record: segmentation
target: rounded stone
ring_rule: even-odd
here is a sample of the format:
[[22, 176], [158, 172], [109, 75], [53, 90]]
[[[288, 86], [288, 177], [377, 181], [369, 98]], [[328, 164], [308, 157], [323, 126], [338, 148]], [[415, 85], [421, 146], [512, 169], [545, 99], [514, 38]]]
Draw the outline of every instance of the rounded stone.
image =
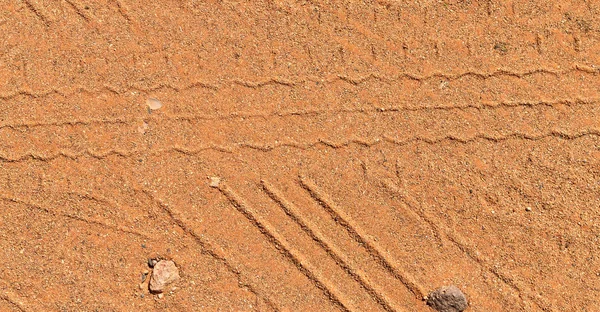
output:
[[158, 100], [154, 98], [149, 98], [146, 103], [147, 103], [148, 108], [151, 110], [157, 110], [161, 108], [163, 106], [161, 102]]
[[461, 312], [465, 310], [468, 306], [467, 300], [465, 296], [460, 289], [453, 285], [449, 286], [444, 286], [439, 288], [432, 292], [428, 295], [427, 304], [428, 305], [437, 311], [442, 312]]

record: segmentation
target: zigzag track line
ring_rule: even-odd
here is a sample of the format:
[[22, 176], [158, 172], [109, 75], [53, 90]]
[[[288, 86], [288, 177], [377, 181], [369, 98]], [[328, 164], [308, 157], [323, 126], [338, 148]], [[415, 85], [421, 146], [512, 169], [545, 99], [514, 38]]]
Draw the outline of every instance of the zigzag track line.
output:
[[600, 103], [600, 98], [591, 98], [589, 99], [566, 99], [551, 101], [515, 101], [489, 102], [478, 104], [469, 104], [453, 106], [397, 107], [375, 107], [360, 109], [338, 109], [291, 111], [278, 111], [252, 114], [234, 113], [227, 115], [170, 115], [166, 114], [159, 117], [148, 117], [116, 118], [112, 119], [100, 118], [84, 120], [62, 120], [42, 122], [34, 122], [8, 123], [0, 124], [0, 129], [7, 128], [11, 129], [55, 126], [76, 126], [81, 125], [85, 126], [110, 124], [113, 125], [127, 125], [142, 121], [167, 119], [177, 121], [206, 121], [233, 120], [242, 118], [247, 119], [267, 119], [277, 117], [283, 118], [299, 116], [306, 117], [330, 114], [372, 114], [383, 113], [433, 111], [445, 111], [475, 109], [479, 110], [503, 108], [530, 107], [554, 107], [559, 104], [570, 106], [586, 106]]
[[9, 100], [18, 96], [24, 96], [32, 98], [41, 98], [55, 94], [66, 98], [75, 95], [83, 94], [91, 96], [100, 94], [101, 93], [108, 93], [121, 96], [127, 92], [136, 91], [142, 93], [146, 93], [156, 91], [163, 89], [167, 89], [179, 92], [196, 88], [201, 88], [213, 90], [216, 90], [220, 87], [201, 82], [193, 82], [184, 87], [180, 87], [165, 83], [160, 83], [152, 87], [148, 87], [146, 88], [133, 85], [130, 85], [124, 88], [121, 88], [113, 86], [105, 85], [96, 89], [90, 89], [79, 85], [71, 90], [64, 91], [54, 88], [43, 90], [35, 91], [27, 89], [21, 89], [11, 92], [0, 93], [0, 100]]
[[233, 206], [267, 237], [271, 243], [280, 248], [288, 259], [335, 303], [346, 311], [361, 311], [351, 302], [353, 301], [348, 298], [336, 287], [334, 283], [320, 274], [318, 268], [311, 265], [309, 259], [306, 258], [297, 250], [280, 234], [275, 229], [269, 222], [265, 220], [258, 214], [236, 193], [232, 190], [222, 181], [218, 187], [219, 191], [231, 202]]
[[214, 247], [212, 243], [201, 235], [199, 235], [191, 228], [186, 224], [176, 211], [171, 208], [166, 204], [155, 198], [151, 191], [145, 190], [136, 190], [136, 192], [140, 192], [150, 199], [151, 201], [155, 203], [166, 213], [176, 226], [177, 226], [190, 236], [200, 247], [202, 251], [225, 266], [229, 272], [235, 275], [238, 281], [238, 285], [242, 288], [247, 290], [253, 294], [258, 298], [262, 299], [272, 310], [277, 312], [281, 310], [271, 300], [252, 285], [250, 283], [244, 282], [243, 273], [237, 268], [242, 266], [233, 261], [231, 257], [225, 254], [225, 252]]
[[447, 141], [453, 141], [461, 143], [469, 143], [477, 140], [481, 140], [493, 142], [500, 142], [512, 139], [518, 139], [523, 140], [536, 141], [552, 137], [567, 140], [572, 140], [588, 136], [600, 136], [600, 130], [592, 129], [580, 131], [579, 133], [568, 133], [557, 130], [553, 130], [544, 134], [535, 135], [523, 133], [513, 133], [497, 136], [493, 136], [485, 134], [479, 134], [466, 138], [462, 138], [451, 135], [444, 136], [437, 138], [433, 138], [417, 137], [405, 140], [398, 140], [385, 135], [383, 140], [389, 143], [396, 144], [401, 146], [416, 142], [423, 142], [429, 144], [435, 144]]
[[226, 153], [230, 153], [234, 152], [231, 148], [218, 146], [213, 146], [204, 147], [192, 150], [181, 147], [174, 147], [166, 149], [156, 150], [145, 149], [124, 151], [122, 150], [109, 150], [102, 152], [97, 152], [90, 149], [79, 153], [61, 150], [52, 155], [45, 155], [32, 152], [27, 153], [19, 157], [11, 158], [1, 155], [0, 156], [0, 161], [9, 162], [18, 162], [30, 160], [50, 161], [62, 157], [74, 160], [86, 156], [98, 159], [104, 159], [110, 156], [116, 156], [126, 158], [141, 154], [148, 155], [159, 155], [164, 153], [175, 152], [187, 155], [195, 155], [204, 151], [211, 150]]
[[[491, 262], [474, 247], [469, 244], [461, 235], [434, 218], [434, 217], [426, 214], [427, 222], [435, 225], [439, 230], [444, 232], [446, 238], [476, 263], [481, 266], [515, 291], [524, 302], [528, 301], [532, 302], [539, 308], [544, 311], [555, 311], [551, 304], [542, 300], [541, 298], [537, 298], [530, 289], [525, 286], [520, 287], [512, 279], [490, 264]], [[419, 207], [421, 206], [418, 202], [399, 188], [392, 182], [384, 179], [382, 185], [392, 193], [398, 195], [403, 202], [411, 208], [415, 210], [422, 211]]]
[[428, 144], [438, 144], [447, 141], [465, 144], [479, 140], [494, 142], [496, 143], [513, 139], [536, 141], [551, 137], [567, 140], [572, 140], [588, 136], [600, 136], [600, 130], [591, 129], [581, 131], [578, 133], [570, 133], [553, 130], [543, 134], [535, 135], [523, 133], [513, 133], [504, 135], [494, 136], [486, 134], [479, 134], [464, 138], [453, 135], [447, 135], [436, 138], [424, 137], [414, 137], [403, 140], [398, 140], [385, 135], [381, 138], [365, 139], [354, 139], [340, 142], [336, 142], [325, 139], [318, 139], [314, 142], [303, 143], [293, 142], [281, 142], [268, 145], [264, 145], [248, 142], [236, 143], [236, 147], [253, 149], [266, 152], [279, 148], [294, 148], [302, 150], [308, 150], [317, 146], [323, 146], [336, 149], [356, 145], [366, 147], [371, 147], [385, 142], [401, 146], [422, 142]]
[[[462, 73], [455, 74], [435, 73], [423, 76], [416, 74], [404, 73], [393, 76], [388, 76], [381, 74], [371, 73], [363, 76], [353, 77], [341, 74], [333, 75], [333, 78], [308, 77], [301, 79], [295, 80], [279, 77], [268, 78], [263, 80], [251, 81], [237, 78], [229, 80], [220, 80], [218, 84], [197, 81], [184, 86], [178, 86], [164, 82], [148, 87], [138, 86], [131, 84], [125, 88], [105, 85], [99, 89], [91, 90], [81, 86], [77, 86], [73, 91], [64, 92], [55, 88], [37, 91], [21, 90], [0, 94], [0, 99], [6, 100], [19, 95], [27, 95], [33, 97], [41, 97], [55, 93], [65, 96], [77, 93], [84, 93], [95, 94], [104, 91], [118, 94], [122, 94], [128, 91], [151, 92], [163, 89], [170, 89], [176, 91], [183, 91], [198, 87], [208, 89], [217, 90], [221, 88], [225, 85], [236, 85], [249, 88], [259, 88], [271, 85], [276, 85], [292, 87], [311, 82], [315, 83], [330, 84], [339, 81], [354, 85], [361, 84], [371, 80], [375, 80], [388, 83], [397, 82], [402, 79], [406, 79], [420, 82], [432, 79], [445, 79], [451, 81], [460, 79], [466, 77], [474, 77], [485, 80], [493, 77], [506, 76], [522, 79], [528, 76], [539, 74], [551, 75], [557, 77], [561, 75], [577, 72], [594, 75], [600, 73], [600, 69], [595, 68], [583, 65], [576, 65], [570, 69], [559, 71], [548, 69], [534, 69], [529, 71], [517, 72], [506, 70], [499, 70], [489, 73], [473, 71], [466, 71]], [[28, 1], [24, 0], [28, 7], [41, 19], [43, 18]]]
[[93, 224], [103, 228], [118, 232], [129, 234], [143, 238], [149, 240], [153, 240], [150, 235], [133, 230], [123, 227], [119, 226], [111, 225], [105, 223], [97, 220], [89, 219], [65, 213], [57, 213], [53, 211], [43, 207], [37, 204], [30, 203], [19, 199], [8, 197], [3, 196], [5, 195], [0, 195], [0, 200], [2, 200], [18, 204], [24, 205], [32, 209], [38, 210], [50, 215], [56, 218], [62, 217], [82, 222], [88, 224]]
[[261, 183], [264, 190], [270, 198], [278, 204], [290, 218], [294, 221], [315, 241], [333, 258], [335, 262], [357, 281], [374, 299], [388, 311], [402, 311], [404, 310], [386, 295], [386, 291], [369, 279], [366, 273], [360, 269], [354, 268], [350, 265], [351, 261], [347, 256], [319, 231], [317, 226], [305, 218], [302, 218], [298, 208], [292, 203], [285, 199], [279, 190], [263, 179]]
[[191, 156], [195, 155], [201, 152], [211, 150], [226, 153], [233, 153], [236, 148], [244, 148], [267, 152], [280, 148], [295, 148], [301, 150], [309, 150], [318, 146], [329, 147], [335, 149], [343, 148], [355, 145], [366, 147], [371, 147], [384, 142], [400, 146], [422, 142], [433, 145], [448, 141], [466, 144], [480, 140], [492, 142], [496, 143], [513, 139], [520, 140], [538, 141], [548, 138], [557, 138], [565, 140], [574, 140], [589, 136], [600, 137], [600, 130], [591, 129], [572, 134], [555, 130], [545, 134], [535, 135], [516, 133], [500, 136], [492, 136], [484, 134], [475, 135], [468, 138], [462, 138], [455, 136], [444, 136], [437, 138], [416, 137], [403, 140], [399, 140], [385, 136], [381, 139], [377, 138], [369, 140], [360, 139], [356, 139], [340, 142], [336, 142], [320, 139], [314, 142], [304, 143], [279, 143], [267, 145], [263, 145], [252, 143], [233, 143], [231, 147], [214, 145], [191, 149], [179, 146], [170, 148], [153, 150], [149, 149], [131, 150], [127, 151], [119, 150], [108, 150], [101, 152], [95, 151], [88, 149], [83, 152], [73, 152], [66, 150], [61, 150], [50, 155], [46, 155], [30, 151], [19, 156], [13, 157], [0, 154], [0, 162], [19, 162], [31, 160], [49, 161], [62, 157], [74, 160], [86, 156], [98, 159], [102, 159], [112, 156], [117, 156], [125, 158], [140, 154], [149, 155], [159, 155], [165, 153], [176, 152]]
[[301, 185], [310, 195], [315, 200], [342, 226], [360, 243], [365, 245], [373, 257], [379, 260], [382, 265], [396, 278], [406, 286], [418, 299], [422, 299], [426, 297], [426, 293], [421, 285], [418, 284], [414, 278], [396, 263], [384, 248], [383, 248], [375, 241], [348, 215], [341, 209], [313, 182], [307, 178], [301, 175], [299, 178]]

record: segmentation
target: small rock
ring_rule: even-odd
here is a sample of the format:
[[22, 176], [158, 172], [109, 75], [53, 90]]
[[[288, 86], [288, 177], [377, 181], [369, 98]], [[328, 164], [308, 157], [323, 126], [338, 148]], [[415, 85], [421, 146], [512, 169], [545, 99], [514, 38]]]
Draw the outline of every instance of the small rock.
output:
[[447, 81], [442, 81], [439, 86], [439, 88], [440, 90], [446, 88], [448, 86], [449, 82]]
[[508, 52], [508, 44], [504, 42], [499, 42], [494, 45], [494, 49], [498, 51], [503, 54]]
[[532, 208], [530, 207], [526, 207], [526, 209], [525, 209], [527, 212], [531, 212], [532, 210]]
[[154, 98], [149, 98], [146, 103], [149, 109], [152, 110], [157, 110], [161, 108], [162, 107], [162, 103], [158, 100]]
[[157, 295], [158, 299], [162, 299], [164, 296], [164, 294], [160, 293]]
[[442, 312], [461, 312], [465, 310], [468, 306], [467, 300], [464, 294], [456, 286], [452, 285], [453, 286], [446, 286], [439, 288], [432, 292], [428, 295], [427, 304], [437, 311]]
[[151, 277], [150, 281], [149, 286], [150, 291], [154, 293], [162, 293], [166, 287], [170, 284], [179, 280], [180, 276], [177, 267], [173, 261], [162, 260], [155, 264]]
[[149, 127], [149, 125], [145, 122], [143, 122], [141, 126], [138, 127], [138, 132], [141, 134], [145, 134], [147, 131]]
[[217, 177], [210, 177], [210, 181], [209, 186], [214, 188], [218, 188], [220, 184], [221, 180], [221, 178]]
[[148, 265], [151, 269], [152, 268], [156, 265], [156, 263], [159, 261], [156, 259], [151, 258], [149, 259], [148, 260]]

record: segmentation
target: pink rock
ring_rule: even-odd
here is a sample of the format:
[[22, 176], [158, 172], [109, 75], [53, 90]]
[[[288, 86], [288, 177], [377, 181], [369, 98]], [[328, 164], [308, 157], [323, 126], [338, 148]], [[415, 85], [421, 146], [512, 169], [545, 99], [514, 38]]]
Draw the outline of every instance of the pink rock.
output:
[[154, 293], [162, 293], [168, 285], [175, 282], [180, 279], [179, 272], [177, 267], [173, 261], [162, 260], [156, 263], [153, 269], [150, 281], [149, 286], [150, 291]]

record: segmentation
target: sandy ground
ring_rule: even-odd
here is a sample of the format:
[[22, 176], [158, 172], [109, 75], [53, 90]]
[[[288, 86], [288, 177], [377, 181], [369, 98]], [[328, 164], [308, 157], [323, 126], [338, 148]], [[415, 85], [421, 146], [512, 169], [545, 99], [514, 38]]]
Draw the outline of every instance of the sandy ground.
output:
[[[470, 300], [469, 311], [600, 311], [600, 2], [592, 0], [566, 1], [345, 1], [162, 1], [2, 0], [0, 14], [0, 311], [432, 311], [421, 298], [436, 287], [456, 284]], [[149, 258], [173, 259], [182, 277], [160, 299], [139, 286]], [[147, 98], [157, 98], [164, 106], [151, 112], [146, 105]]]

